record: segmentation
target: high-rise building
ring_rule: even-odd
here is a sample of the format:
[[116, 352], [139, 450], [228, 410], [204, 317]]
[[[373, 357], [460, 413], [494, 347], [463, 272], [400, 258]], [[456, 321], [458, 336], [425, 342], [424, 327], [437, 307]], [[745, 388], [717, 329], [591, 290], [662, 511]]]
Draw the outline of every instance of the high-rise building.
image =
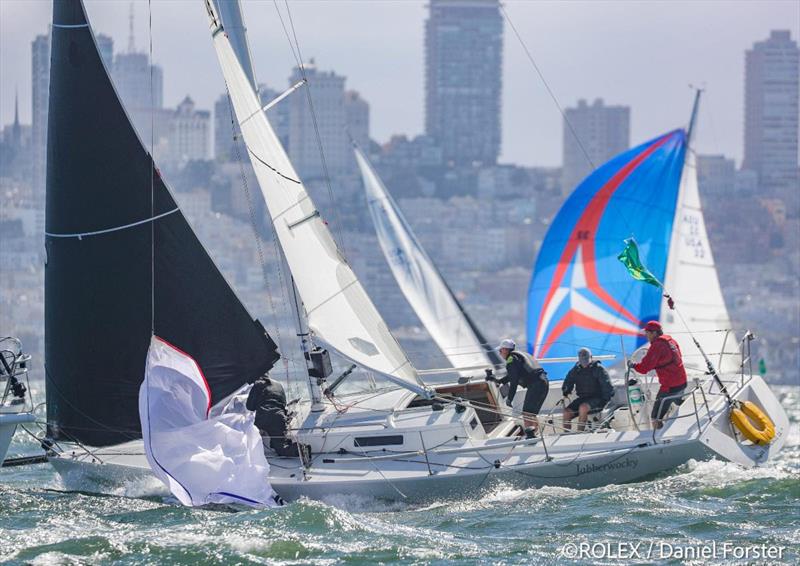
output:
[[46, 174], [46, 150], [50, 68], [50, 40], [49, 35], [38, 35], [32, 43], [32, 149], [33, 153], [32, 162], [32, 183], [37, 207], [44, 209], [44, 193]]
[[[568, 195], [592, 170], [592, 163], [596, 168], [611, 158], [629, 148], [630, 126], [630, 108], [626, 106], [605, 106], [603, 99], [597, 98], [591, 106], [582, 98], [576, 107], [566, 109], [563, 130], [563, 153], [562, 192]], [[572, 127], [574, 134], [569, 127], [568, 122]]]
[[727, 158], [723, 155], [697, 155], [697, 169], [699, 189], [703, 195], [714, 196], [734, 195], [736, 191], [736, 173], [734, 160]]
[[204, 160], [209, 158], [209, 139], [211, 123], [210, 112], [206, 110], [196, 110], [194, 101], [187, 95], [170, 117], [168, 129], [167, 153], [163, 162], [173, 167], [180, 168], [188, 162], [194, 160]]
[[360, 95], [357, 91], [349, 90], [344, 93], [344, 104], [347, 128], [350, 135], [356, 143], [366, 151], [369, 146], [369, 131], [370, 109], [369, 105]]
[[113, 38], [104, 34], [97, 34], [96, 39], [98, 50], [103, 61], [109, 73], [113, 68]]
[[[288, 153], [300, 176], [305, 180], [324, 178], [325, 172], [318, 145], [317, 130], [322, 143], [328, 173], [331, 177], [345, 175], [349, 169], [351, 152], [347, 137], [344, 95], [345, 77], [338, 75], [331, 71], [320, 71], [312, 61], [304, 66], [308, 84], [301, 88], [310, 90], [314, 108], [314, 116], [311, 112], [307, 100], [307, 93], [298, 91], [289, 96], [289, 136]], [[289, 80], [289, 85], [294, 85], [303, 78], [301, 70], [295, 67]], [[316, 128], [314, 121], [316, 115]]]
[[744, 160], [741, 168], [756, 171], [761, 189], [768, 193], [787, 189], [796, 195], [798, 191], [798, 122], [799, 118], [798, 99], [798, 82], [800, 78], [800, 49], [787, 30], [773, 30], [767, 40], [757, 42], [745, 54], [745, 119]]
[[425, 27], [425, 57], [426, 61], [425, 90], [426, 97], [425, 116], [426, 133], [441, 145], [444, 161], [462, 164], [480, 163], [495, 164], [500, 151], [501, 137], [502, 46], [503, 22], [499, 9], [500, 0], [431, 0], [429, 6], [430, 13]]
[[[152, 111], [161, 109], [163, 105], [163, 73], [161, 67], [155, 65], [151, 65], [147, 54], [139, 52], [118, 53], [114, 59], [113, 72], [113, 78], [118, 93], [141, 138], [147, 143], [151, 138], [151, 127], [154, 123]], [[159, 129], [158, 124], [155, 124], [157, 134]]]
[[[223, 93], [217, 100], [214, 107], [214, 157], [220, 161], [228, 161], [236, 159], [236, 148], [232, 126], [233, 117], [227, 93]], [[270, 123], [283, 146], [288, 149], [289, 129], [289, 102], [284, 99], [267, 110], [267, 115]], [[280, 93], [263, 84], [259, 86], [259, 95], [262, 105], [266, 105], [282, 93]], [[248, 156], [243, 153], [240, 145], [240, 158], [247, 162]], [[293, 96], [302, 96], [301, 92], [295, 92]], [[236, 131], [237, 135], [239, 130], [237, 125]]]

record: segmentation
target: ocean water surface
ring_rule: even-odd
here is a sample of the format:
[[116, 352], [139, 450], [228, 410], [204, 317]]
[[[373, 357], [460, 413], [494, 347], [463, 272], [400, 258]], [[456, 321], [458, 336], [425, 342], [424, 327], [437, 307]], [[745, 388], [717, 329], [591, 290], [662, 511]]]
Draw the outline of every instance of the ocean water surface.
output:
[[[429, 564], [656, 563], [798, 563], [800, 559], [800, 387], [775, 387], [790, 415], [792, 429], [786, 446], [778, 458], [762, 468], [748, 470], [718, 460], [691, 462], [649, 481], [584, 490], [561, 488], [516, 489], [499, 487], [486, 496], [419, 506], [333, 496], [325, 502], [301, 501], [273, 510], [188, 509], [157, 493], [153, 485], [127, 485], [105, 495], [68, 492], [48, 463], [0, 470], [0, 562], [14, 564]], [[37, 453], [36, 441], [24, 434], [17, 434], [9, 455]]]

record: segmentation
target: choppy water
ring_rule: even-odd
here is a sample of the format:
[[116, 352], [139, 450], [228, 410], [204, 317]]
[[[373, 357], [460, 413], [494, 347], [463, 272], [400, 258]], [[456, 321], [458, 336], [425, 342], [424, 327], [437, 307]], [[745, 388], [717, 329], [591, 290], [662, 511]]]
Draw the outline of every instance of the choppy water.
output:
[[[563, 547], [568, 543], [583, 544], [583, 563], [652, 562], [668, 557], [673, 563], [704, 562], [699, 552], [708, 552], [725, 563], [765, 563], [752, 553], [772, 546], [783, 557], [768, 563], [797, 563], [800, 558], [800, 388], [778, 388], [792, 420], [792, 433], [780, 457], [762, 469], [746, 470], [721, 461], [691, 462], [652, 481], [587, 490], [548, 488], [521, 490], [499, 488], [484, 499], [437, 503], [420, 507], [374, 501], [333, 498], [325, 503], [302, 501], [277, 510], [235, 512], [186, 508], [142, 492], [142, 486], [131, 486], [123, 493], [101, 496], [67, 492], [48, 464], [0, 470], [0, 560], [12, 563], [251, 564], [439, 564], [462, 563], [541, 564], [559, 563], [582, 547]], [[33, 453], [36, 445], [18, 434], [11, 453]], [[681, 558], [679, 552], [696, 552], [695, 561]]]

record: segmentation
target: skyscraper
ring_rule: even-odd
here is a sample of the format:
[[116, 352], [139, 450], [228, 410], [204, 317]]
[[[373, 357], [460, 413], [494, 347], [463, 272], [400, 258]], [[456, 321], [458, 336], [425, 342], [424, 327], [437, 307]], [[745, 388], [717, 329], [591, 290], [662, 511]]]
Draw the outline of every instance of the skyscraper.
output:
[[190, 161], [209, 159], [210, 112], [205, 110], [196, 110], [194, 101], [187, 95], [177, 108], [169, 117], [167, 153], [162, 161], [171, 167], [180, 168]]
[[[214, 107], [214, 157], [220, 161], [236, 160], [236, 149], [233, 130], [231, 125], [232, 117], [229, 98], [227, 93], [223, 93], [217, 100]], [[267, 115], [270, 123], [284, 148], [288, 148], [289, 130], [289, 102], [285, 99], [267, 110]], [[266, 105], [282, 94], [260, 83], [259, 88], [259, 95], [262, 105]], [[247, 162], [248, 158], [241, 145], [239, 149], [241, 159]], [[295, 92], [292, 96], [306, 96], [301, 92]], [[239, 131], [237, 126], [236, 132], [238, 136]]]
[[744, 158], [742, 168], [754, 171], [758, 174], [761, 190], [771, 193], [788, 190], [796, 196], [798, 192], [798, 122], [799, 118], [798, 99], [798, 82], [800, 78], [800, 50], [788, 30], [772, 30], [768, 40], [757, 42], [745, 54], [745, 136]]
[[[300, 176], [305, 180], [325, 177], [325, 173], [319, 150], [313, 117], [307, 102], [307, 93], [301, 89], [310, 89], [314, 107], [319, 135], [324, 149], [325, 161], [330, 176], [339, 176], [347, 173], [350, 162], [350, 149], [345, 128], [346, 122], [344, 95], [345, 77], [338, 75], [331, 71], [320, 71], [312, 61], [304, 66], [308, 84], [289, 96], [289, 136], [288, 153]], [[302, 79], [301, 69], [294, 67], [288, 84], [293, 85]]]
[[37, 207], [44, 209], [44, 193], [46, 173], [46, 151], [50, 66], [50, 40], [49, 35], [38, 35], [32, 43], [32, 148], [33, 154], [32, 161], [33, 173], [32, 178], [33, 192]]
[[113, 38], [104, 34], [97, 34], [96, 39], [99, 53], [108, 71], [113, 70]]
[[499, 0], [430, 0], [430, 14], [425, 27], [426, 91], [425, 121], [426, 133], [441, 146], [444, 160], [462, 164], [477, 162], [494, 165], [500, 152], [501, 134], [502, 48], [503, 22], [499, 9]]
[[[630, 126], [630, 108], [626, 106], [606, 106], [601, 98], [597, 98], [591, 106], [582, 98], [576, 107], [566, 109], [563, 130], [563, 151], [562, 192], [568, 195], [593, 169], [584, 153], [584, 149], [594, 166], [598, 167], [611, 158], [629, 148]], [[574, 136], [567, 123], [576, 131]]]

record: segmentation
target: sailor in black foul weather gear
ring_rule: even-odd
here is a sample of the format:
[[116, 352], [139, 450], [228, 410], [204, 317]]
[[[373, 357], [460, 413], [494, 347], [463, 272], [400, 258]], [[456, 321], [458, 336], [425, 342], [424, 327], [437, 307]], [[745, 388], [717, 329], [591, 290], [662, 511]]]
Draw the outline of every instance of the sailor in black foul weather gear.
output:
[[255, 380], [246, 402], [246, 408], [251, 411], [255, 411], [255, 424], [259, 429], [263, 437], [269, 437], [269, 446], [280, 456], [298, 456], [297, 445], [286, 438], [288, 420], [286, 408], [287, 402], [284, 390], [280, 383], [269, 378], [268, 373]]
[[528, 438], [535, 437], [539, 427], [537, 416], [547, 395], [549, 386], [547, 374], [531, 356], [525, 352], [517, 351], [515, 342], [510, 339], [503, 339], [498, 348], [500, 355], [506, 362], [506, 376], [496, 381], [501, 384], [509, 384], [509, 390], [506, 400], [507, 405], [511, 407], [518, 387], [526, 388], [526, 392], [522, 410], [525, 433]]
[[578, 430], [582, 431], [590, 413], [595, 413], [601, 411], [613, 396], [613, 388], [608, 373], [599, 361], [592, 361], [591, 351], [587, 348], [581, 348], [578, 353], [578, 362], [568, 373], [564, 380], [562, 387], [562, 393], [566, 398], [575, 389], [578, 397], [564, 408], [563, 415], [564, 427], [569, 430], [571, 426], [571, 420], [578, 416], [579, 420]]

